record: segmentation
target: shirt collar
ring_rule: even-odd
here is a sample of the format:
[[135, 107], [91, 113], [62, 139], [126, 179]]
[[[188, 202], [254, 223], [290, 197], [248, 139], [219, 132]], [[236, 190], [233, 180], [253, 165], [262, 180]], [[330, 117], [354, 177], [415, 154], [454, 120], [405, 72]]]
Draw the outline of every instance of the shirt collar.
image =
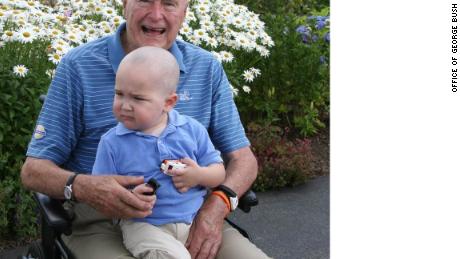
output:
[[[116, 73], [118, 69], [119, 64], [125, 55], [125, 52], [121, 43], [121, 34], [126, 28], [126, 23], [122, 23], [118, 28], [115, 34], [110, 36], [108, 43], [109, 58], [114, 72]], [[173, 42], [173, 43], [169, 51], [176, 59], [178, 63], [181, 72], [187, 73], [187, 70], [183, 62], [183, 56], [177, 44], [177, 40]]]
[[[168, 114], [168, 124], [164, 131], [161, 135], [164, 136], [162, 135], [168, 134], [175, 131], [177, 127], [186, 124], [187, 122], [186, 118], [173, 109]], [[133, 130], [126, 128], [123, 124], [119, 122], [116, 127], [116, 135], [120, 136], [129, 134], [133, 133], [142, 136], [147, 136], [149, 135], [143, 133], [143, 132]]]

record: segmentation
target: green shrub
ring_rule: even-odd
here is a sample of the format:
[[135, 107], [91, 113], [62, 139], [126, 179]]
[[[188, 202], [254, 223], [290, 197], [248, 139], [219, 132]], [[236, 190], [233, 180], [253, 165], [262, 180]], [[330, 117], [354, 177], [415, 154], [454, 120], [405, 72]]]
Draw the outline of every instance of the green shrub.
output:
[[[38, 96], [46, 92], [46, 88], [50, 82], [49, 78], [45, 72], [53, 66], [48, 60], [45, 50], [49, 43], [44, 41], [31, 44], [9, 43], [0, 49], [0, 88], [3, 92], [0, 96], [0, 220], [0, 237], [24, 237], [36, 234], [36, 214], [33, 210], [34, 205], [30, 192], [25, 191], [20, 184], [19, 175], [25, 156], [27, 145], [30, 139], [34, 124], [41, 107]], [[12, 73], [13, 67], [18, 64], [22, 64], [30, 68], [26, 77], [20, 77]]]
[[263, 125], [252, 123], [248, 125], [248, 136], [251, 142], [251, 147], [258, 161], [259, 169], [258, 176], [252, 188], [256, 191], [263, 191], [281, 188], [287, 186], [295, 186], [306, 182], [310, 176], [311, 146], [310, 140], [306, 139], [307, 138], [290, 140], [287, 129], [284, 130], [277, 126]]
[[[267, 21], [266, 28], [276, 45], [271, 49], [270, 59], [251, 59], [258, 62], [257, 66], [262, 70], [261, 76], [253, 81], [250, 93], [241, 93], [236, 99], [244, 124], [254, 121], [260, 124], [270, 124], [289, 127], [295, 129], [303, 136], [313, 135], [320, 128], [324, 127], [321, 114], [328, 114], [329, 102], [329, 64], [328, 19], [322, 19], [322, 26], [317, 27], [317, 18], [310, 19], [306, 16], [298, 17], [291, 14], [268, 14], [263, 17]], [[328, 7], [321, 12], [328, 14]]]

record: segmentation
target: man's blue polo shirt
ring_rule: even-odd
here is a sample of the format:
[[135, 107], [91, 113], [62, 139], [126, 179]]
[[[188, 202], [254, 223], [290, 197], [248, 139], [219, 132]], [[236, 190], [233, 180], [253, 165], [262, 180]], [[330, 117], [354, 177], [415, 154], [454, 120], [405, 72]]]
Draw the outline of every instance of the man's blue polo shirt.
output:
[[167, 127], [158, 137], [127, 129], [120, 123], [101, 137], [93, 169], [93, 175], [110, 175], [116, 174], [120, 175], [143, 176], [146, 182], [152, 177], [162, 185], [157, 191], [157, 200], [151, 215], [145, 218], [136, 220], [156, 225], [161, 225], [169, 223], [185, 223], [190, 224], [203, 202], [206, 191], [203, 187], [197, 186], [184, 193], [179, 193], [173, 184], [171, 177], [160, 171], [160, 165], [163, 159], [179, 159], [187, 157], [197, 162], [202, 167], [222, 162], [219, 151], [215, 150], [208, 136], [206, 129], [198, 122], [191, 117], [183, 116], [173, 110], [169, 114]]
[[[108, 36], [80, 46], [70, 51], [61, 61], [56, 70], [55, 76], [47, 93], [47, 97], [37, 122], [37, 126], [35, 130], [27, 152], [27, 156], [51, 160], [69, 170], [82, 173], [87, 173], [91, 172], [95, 157], [97, 147], [100, 137], [117, 123], [112, 113], [112, 105], [114, 93], [115, 75], [119, 64], [125, 53], [121, 44], [120, 34], [126, 27], [123, 23], [114, 35]], [[218, 150], [225, 154], [249, 145], [235, 105], [226, 75], [220, 63], [208, 52], [191, 44], [181, 41], [176, 41], [169, 51], [176, 57], [180, 68], [180, 79], [177, 91], [179, 96], [179, 100], [175, 108], [178, 112], [192, 117], [199, 121], [208, 131], [213, 143]]]

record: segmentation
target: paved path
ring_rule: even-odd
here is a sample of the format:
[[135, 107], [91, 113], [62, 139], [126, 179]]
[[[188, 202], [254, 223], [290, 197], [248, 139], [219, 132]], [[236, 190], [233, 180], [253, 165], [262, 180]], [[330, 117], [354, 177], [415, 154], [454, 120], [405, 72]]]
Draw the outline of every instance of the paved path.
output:
[[[249, 214], [245, 214], [239, 210], [230, 216], [242, 227], [248, 231], [252, 237], [253, 242], [270, 256], [276, 259], [329, 259], [329, 176], [322, 176], [310, 181], [304, 185], [292, 188], [286, 188], [282, 190], [257, 194], [259, 201], [259, 205], [253, 208]], [[16, 259], [23, 249], [20, 248], [15, 250], [0, 253], [0, 259]]]
[[248, 215], [240, 211], [231, 216], [238, 224], [249, 232], [252, 237], [253, 242], [270, 256], [276, 259], [327, 259], [330, 257], [329, 246], [329, 176], [320, 176], [304, 185], [292, 188], [286, 188], [280, 191], [261, 193], [257, 193], [259, 201], [259, 205], [253, 208]]

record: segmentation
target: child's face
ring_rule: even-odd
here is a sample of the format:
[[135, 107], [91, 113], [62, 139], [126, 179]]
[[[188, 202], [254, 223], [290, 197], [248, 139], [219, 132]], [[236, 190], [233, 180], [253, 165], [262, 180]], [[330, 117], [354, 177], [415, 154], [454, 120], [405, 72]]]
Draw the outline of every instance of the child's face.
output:
[[160, 91], [162, 80], [156, 80], [143, 69], [137, 71], [134, 69], [124, 71], [116, 78], [115, 95], [113, 109], [114, 114], [118, 121], [122, 122], [126, 128], [133, 130], [137, 130], [145, 132], [150, 132], [156, 128], [167, 123], [167, 113], [173, 106], [175, 102], [170, 100], [171, 95], [167, 97], [161, 89]]

